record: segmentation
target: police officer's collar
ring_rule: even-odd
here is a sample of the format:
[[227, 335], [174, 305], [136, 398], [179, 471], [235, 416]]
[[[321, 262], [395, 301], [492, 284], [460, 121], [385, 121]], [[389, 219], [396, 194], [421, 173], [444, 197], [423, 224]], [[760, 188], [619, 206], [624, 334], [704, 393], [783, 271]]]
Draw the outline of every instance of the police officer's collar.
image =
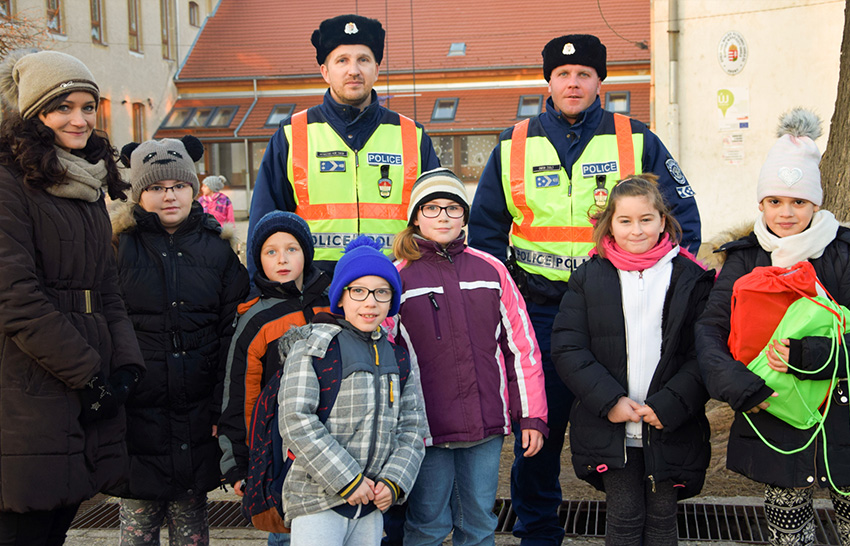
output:
[[577, 130], [587, 125], [593, 126], [597, 126], [602, 114], [601, 101], [598, 95], [594, 102], [584, 111], [579, 114], [575, 123], [571, 124], [561, 115], [550, 96], [547, 100], [546, 105], [546, 112], [555, 120], [575, 130]]
[[345, 124], [349, 124], [356, 121], [361, 117], [365, 118], [374, 114], [380, 107], [378, 97], [374, 88], [371, 92], [371, 100], [369, 105], [361, 111], [360, 109], [349, 105], [339, 103], [332, 98], [330, 90], [326, 91], [324, 98], [324, 104], [330, 112]]

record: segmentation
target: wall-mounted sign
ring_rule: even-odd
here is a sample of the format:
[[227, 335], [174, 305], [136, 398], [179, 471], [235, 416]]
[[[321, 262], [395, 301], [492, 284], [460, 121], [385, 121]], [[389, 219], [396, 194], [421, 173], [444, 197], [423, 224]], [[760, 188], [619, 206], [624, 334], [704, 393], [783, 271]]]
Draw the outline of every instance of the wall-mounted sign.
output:
[[728, 74], [735, 75], [742, 71], [746, 63], [748, 55], [748, 50], [746, 42], [742, 34], [736, 31], [729, 31], [724, 34], [719, 43], [718, 48], [718, 59], [722, 69]]

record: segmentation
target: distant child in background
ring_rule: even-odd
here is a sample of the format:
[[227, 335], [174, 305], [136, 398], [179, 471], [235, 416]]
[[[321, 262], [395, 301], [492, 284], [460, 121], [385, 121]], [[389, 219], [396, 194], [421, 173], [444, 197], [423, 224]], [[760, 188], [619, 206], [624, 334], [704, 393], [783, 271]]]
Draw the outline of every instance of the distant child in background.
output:
[[[293, 212], [274, 211], [265, 215], [256, 225], [249, 252], [253, 253], [254, 263], [261, 265], [254, 277], [254, 288], [247, 301], [239, 306], [236, 328], [228, 353], [222, 412], [217, 437], [222, 451], [221, 471], [226, 483], [232, 485], [236, 494], [242, 497], [244, 480], [249, 468], [249, 446], [246, 441], [254, 407], [262, 389], [281, 367], [277, 340], [292, 327], [306, 325], [318, 312], [330, 312], [327, 290], [331, 280], [328, 275], [313, 266], [313, 240], [307, 223]], [[282, 544], [287, 536], [272, 536], [268, 544]]]
[[235, 227], [235, 220], [232, 202], [226, 195], [220, 192], [228, 182], [224, 176], [212, 175], [206, 177], [201, 186], [201, 195], [197, 198], [203, 208], [204, 212], [213, 215], [222, 227], [228, 226]]
[[[850, 545], [850, 498], [837, 492], [829, 481], [847, 493], [850, 485], [850, 420], [847, 409], [847, 383], [845, 362], [840, 358], [837, 381], [831, 395], [836, 406], [829, 412], [824, 422], [827, 445], [818, 436], [803, 450], [788, 455], [777, 452], [758, 437], [753, 426], [773, 445], [789, 450], [801, 447], [812, 437], [812, 431], [798, 429], [765, 411], [777, 395], [761, 378], [732, 356], [729, 347], [732, 291], [736, 281], [760, 266], [792, 267], [800, 261], [809, 260], [826, 291], [841, 305], [850, 306], [850, 230], [840, 225], [832, 213], [821, 208], [823, 197], [819, 167], [821, 155], [814, 141], [821, 135], [821, 121], [814, 113], [796, 108], [782, 117], [778, 132], [779, 140], [773, 145], [760, 172], [757, 187], [759, 214], [751, 234], [722, 246], [726, 259], [696, 331], [700, 362], [708, 390], [714, 398], [727, 402], [736, 413], [730, 432], [727, 453], [727, 468], [765, 485], [764, 499], [771, 544], [794, 545], [815, 544], [815, 526], [812, 502], [814, 487], [828, 487], [833, 501], [841, 543]], [[831, 339], [825, 336], [807, 336], [800, 339], [772, 340], [767, 356], [770, 368], [782, 373], [793, 373], [800, 380], [830, 380], [836, 364], [825, 365], [830, 354]], [[824, 366], [817, 374], [789, 371], [788, 364], [799, 370], [815, 371]], [[743, 413], [747, 413], [752, 425], [745, 420]], [[850, 342], [847, 334], [842, 343]]]
[[158, 545], [161, 525], [168, 524], [170, 544], [209, 544], [206, 493], [220, 485], [220, 451], [215, 437], [220, 407], [222, 377], [236, 309], [248, 294], [248, 274], [224, 238], [220, 227], [194, 200], [199, 185], [194, 163], [203, 153], [203, 146], [197, 138], [188, 135], [181, 140], [167, 139], [127, 144], [122, 151], [122, 159], [129, 168], [132, 207], [126, 207], [112, 220], [117, 239], [117, 261], [120, 287], [148, 370], [127, 402], [127, 445], [131, 461], [129, 480], [109, 492], [120, 497], [120, 545], [125, 546]]
[[[292, 546], [380, 544], [383, 528], [381, 513], [411, 492], [424, 452], [425, 412], [416, 368], [411, 366], [405, 349], [390, 344], [381, 325], [387, 315], [398, 312], [402, 285], [395, 267], [380, 250], [382, 245], [367, 236], [361, 236], [348, 244], [337, 265], [330, 289], [331, 310], [344, 316], [321, 314], [315, 317], [308, 338], [295, 342], [286, 360], [279, 395], [280, 430], [284, 446], [296, 456], [283, 484], [285, 522], [291, 527]], [[338, 374], [337, 394], [325, 422], [319, 419], [320, 382], [316, 372]]]
[[423, 173], [413, 186], [408, 212], [409, 226], [396, 237], [394, 247], [403, 290], [395, 340], [407, 348], [419, 369], [430, 431], [426, 437], [426, 454], [416, 483], [410, 493], [404, 535], [404, 545], [439, 545], [452, 531], [455, 544], [493, 544], [497, 518], [493, 512], [498, 483], [503, 437], [511, 433], [513, 423], [521, 429], [525, 456], [530, 457], [539, 451], [548, 432], [546, 399], [540, 353], [522, 296], [503, 264], [493, 256], [465, 246], [463, 230], [470, 208], [463, 183], [450, 169], [440, 168]]
[[680, 245], [681, 230], [664, 201], [652, 174], [624, 178], [611, 190], [606, 208], [597, 214], [593, 234], [595, 253], [572, 274], [553, 326], [551, 350], [554, 364], [566, 386], [577, 396], [570, 414], [570, 444], [575, 475], [606, 493], [607, 511], [606, 545], [636, 545], [653, 546], [677, 544], [677, 500], [694, 496], [701, 491], [710, 457], [709, 426], [703, 407], [709, 398], [700, 376], [694, 340], [694, 325], [705, 304], [713, 282], [713, 273], [704, 271]]

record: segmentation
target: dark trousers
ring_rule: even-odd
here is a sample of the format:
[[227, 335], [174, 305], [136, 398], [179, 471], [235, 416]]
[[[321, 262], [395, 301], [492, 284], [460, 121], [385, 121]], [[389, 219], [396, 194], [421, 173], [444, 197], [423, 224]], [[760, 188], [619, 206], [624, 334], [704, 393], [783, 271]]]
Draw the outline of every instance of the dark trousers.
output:
[[645, 462], [642, 448], [627, 447], [627, 462], [623, 469], [608, 470], [602, 474], [606, 495], [606, 546], [629, 546], [642, 544], [644, 546], [674, 546], [678, 543], [677, 524], [677, 493], [671, 480], [652, 484], [646, 477]]
[[382, 539], [381, 546], [402, 546], [404, 534], [404, 525], [406, 517], [407, 504], [396, 504], [389, 508], [389, 510], [383, 514], [383, 519], [385, 536]]
[[552, 364], [550, 352], [552, 326], [559, 305], [543, 305], [527, 302], [530, 317], [542, 355], [548, 410], [549, 435], [542, 448], [534, 457], [528, 458], [523, 457], [521, 433], [518, 424], [514, 424], [515, 441], [514, 448], [515, 459], [511, 471], [511, 497], [513, 510], [518, 515], [512, 533], [520, 538], [522, 546], [560, 545], [564, 536], [564, 529], [559, 523], [557, 512], [562, 500], [559, 478], [561, 455], [571, 407], [574, 397], [561, 380]]
[[80, 505], [79, 503], [74, 505], [61, 507], [48, 511], [35, 511], [23, 513], [7, 512], [0, 512], [0, 546], [61, 546], [64, 542], [68, 531]]

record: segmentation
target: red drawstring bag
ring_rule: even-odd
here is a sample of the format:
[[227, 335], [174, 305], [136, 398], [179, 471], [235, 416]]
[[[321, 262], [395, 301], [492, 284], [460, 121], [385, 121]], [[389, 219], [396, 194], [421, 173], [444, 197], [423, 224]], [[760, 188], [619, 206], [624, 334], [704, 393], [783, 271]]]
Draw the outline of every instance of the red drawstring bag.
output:
[[741, 277], [734, 283], [731, 304], [730, 331], [728, 343], [732, 356], [745, 364], [752, 362], [767, 345], [790, 305], [799, 298], [807, 296], [812, 297], [817, 296], [816, 285], [818, 281], [814, 268], [810, 262], [802, 261], [789, 268], [770, 266], [756, 267], [749, 273]]

